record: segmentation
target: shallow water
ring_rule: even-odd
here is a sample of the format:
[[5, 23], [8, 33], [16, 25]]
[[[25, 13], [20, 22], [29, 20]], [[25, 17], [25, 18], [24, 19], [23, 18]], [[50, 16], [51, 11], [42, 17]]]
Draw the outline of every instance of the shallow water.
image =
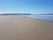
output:
[[27, 15], [27, 17], [38, 18], [36, 19], [44, 20], [48, 21], [53, 22], [53, 15]]

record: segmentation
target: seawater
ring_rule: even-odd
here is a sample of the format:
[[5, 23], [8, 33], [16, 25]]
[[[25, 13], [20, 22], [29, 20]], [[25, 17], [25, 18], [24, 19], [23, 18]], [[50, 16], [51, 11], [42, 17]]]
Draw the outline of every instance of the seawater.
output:
[[53, 15], [25, 15], [28, 17], [36, 18], [41, 20], [45, 20], [48, 21], [53, 22]]

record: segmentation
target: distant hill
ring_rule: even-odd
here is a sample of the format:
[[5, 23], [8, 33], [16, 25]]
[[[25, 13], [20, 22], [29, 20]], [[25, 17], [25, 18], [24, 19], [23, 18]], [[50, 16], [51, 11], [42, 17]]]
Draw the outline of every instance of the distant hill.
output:
[[32, 15], [29, 13], [3, 13], [1, 14], [0, 15]]

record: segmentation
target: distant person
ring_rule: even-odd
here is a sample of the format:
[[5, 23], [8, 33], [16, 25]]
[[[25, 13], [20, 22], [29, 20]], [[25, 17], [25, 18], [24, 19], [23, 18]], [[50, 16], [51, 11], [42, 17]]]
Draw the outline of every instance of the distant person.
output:
[[25, 18], [27, 18], [26, 15]]

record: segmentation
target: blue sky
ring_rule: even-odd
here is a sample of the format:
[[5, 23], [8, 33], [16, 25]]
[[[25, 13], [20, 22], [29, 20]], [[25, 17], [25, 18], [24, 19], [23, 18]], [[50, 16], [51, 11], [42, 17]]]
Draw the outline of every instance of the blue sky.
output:
[[17, 13], [15, 12], [20, 13], [26, 13], [39, 14], [52, 13], [53, 13], [53, 0], [0, 0], [0, 13], [8, 12], [11, 13], [9, 12], [14, 12]]

